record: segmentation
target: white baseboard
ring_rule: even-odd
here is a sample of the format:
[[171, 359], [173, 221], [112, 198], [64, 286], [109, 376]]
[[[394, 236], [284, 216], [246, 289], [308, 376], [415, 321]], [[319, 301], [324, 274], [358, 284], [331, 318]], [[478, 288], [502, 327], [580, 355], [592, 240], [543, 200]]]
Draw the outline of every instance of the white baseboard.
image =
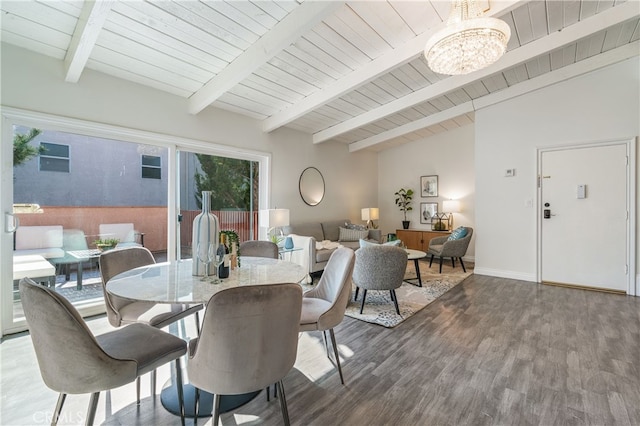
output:
[[474, 274], [498, 277], [524, 281], [537, 282], [536, 278], [536, 274], [523, 273], [521, 272], [504, 270], [487, 268], [477, 267], [477, 265], [474, 269]]

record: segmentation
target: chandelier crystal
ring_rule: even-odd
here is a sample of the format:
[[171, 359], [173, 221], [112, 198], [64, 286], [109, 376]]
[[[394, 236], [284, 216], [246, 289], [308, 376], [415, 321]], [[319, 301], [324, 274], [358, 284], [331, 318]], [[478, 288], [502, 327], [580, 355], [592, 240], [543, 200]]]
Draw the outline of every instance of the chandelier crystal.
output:
[[435, 34], [428, 40], [424, 53], [430, 68], [436, 73], [450, 75], [458, 75], [470, 73], [488, 66], [495, 62], [505, 53], [510, 35], [510, 27], [504, 21], [489, 17], [483, 17], [477, 6], [476, 0], [453, 0], [450, 14], [446, 27]]

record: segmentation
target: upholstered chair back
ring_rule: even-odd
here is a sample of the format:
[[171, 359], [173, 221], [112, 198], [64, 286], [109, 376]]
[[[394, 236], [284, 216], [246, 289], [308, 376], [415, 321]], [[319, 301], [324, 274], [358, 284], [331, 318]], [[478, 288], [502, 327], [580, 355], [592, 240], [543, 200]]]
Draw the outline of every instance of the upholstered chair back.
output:
[[122, 320], [119, 311], [125, 306], [133, 302], [129, 300], [115, 296], [107, 292], [106, 287], [107, 282], [114, 276], [126, 271], [142, 266], [156, 264], [155, 259], [150, 251], [146, 248], [138, 246], [124, 248], [106, 251], [100, 255], [99, 261], [102, 284], [105, 301], [107, 316], [111, 325], [118, 327], [122, 325]]
[[297, 351], [299, 324], [302, 300], [302, 288], [297, 284], [272, 284], [239, 287], [226, 289], [214, 294], [207, 304], [200, 337], [191, 341], [189, 349], [188, 375], [192, 384], [198, 388], [216, 394], [230, 395], [250, 392], [262, 389], [281, 380], [294, 365]]
[[48, 387], [60, 393], [71, 394], [93, 393], [103, 390], [117, 387], [136, 377], [137, 365], [136, 361], [115, 359], [104, 352], [75, 308], [63, 297], [54, 291], [25, 278], [19, 284], [21, 300], [43, 380]]
[[379, 245], [380, 246], [368, 246], [358, 249], [355, 254], [355, 263], [353, 275], [353, 282], [357, 287], [368, 290], [390, 290], [399, 288], [402, 284], [407, 265], [407, 252], [400, 247]]
[[[353, 249], [342, 247], [333, 252], [316, 287], [308, 291], [304, 295], [305, 298], [316, 298], [323, 299], [330, 303], [330, 307], [319, 316], [313, 329], [320, 330], [327, 330], [336, 326], [342, 322], [351, 293], [351, 279], [354, 267], [355, 259], [355, 255]], [[301, 331], [308, 331], [304, 324], [301, 324]]]
[[240, 255], [244, 257], [262, 257], [269, 258], [278, 259], [279, 255], [278, 250], [278, 246], [274, 243], [270, 241], [259, 241], [256, 240], [252, 241], [246, 241], [241, 243], [239, 248], [240, 250]]

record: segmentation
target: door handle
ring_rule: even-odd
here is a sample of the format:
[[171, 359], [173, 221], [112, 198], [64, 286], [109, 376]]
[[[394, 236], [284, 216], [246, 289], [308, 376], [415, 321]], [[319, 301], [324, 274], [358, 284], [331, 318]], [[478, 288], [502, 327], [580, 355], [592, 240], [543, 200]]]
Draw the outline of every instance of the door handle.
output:
[[544, 209], [543, 214], [543, 218], [546, 219], [550, 219], [551, 215], [551, 213], [550, 209]]

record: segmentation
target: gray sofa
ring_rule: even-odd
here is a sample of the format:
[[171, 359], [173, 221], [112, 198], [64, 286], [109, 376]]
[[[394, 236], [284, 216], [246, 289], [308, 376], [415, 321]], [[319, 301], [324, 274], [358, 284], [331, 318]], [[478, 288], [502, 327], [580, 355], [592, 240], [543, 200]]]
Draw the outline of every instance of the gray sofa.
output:
[[[283, 228], [284, 235], [290, 235], [294, 242], [294, 247], [304, 249], [300, 251], [292, 253], [292, 261], [294, 261], [308, 267], [309, 273], [323, 271], [331, 255], [336, 248], [317, 248], [317, 242], [329, 241], [356, 250], [359, 248], [359, 238], [351, 237], [348, 241], [340, 240], [340, 227], [345, 228], [347, 224], [351, 224], [350, 220], [346, 219], [318, 222], [311, 222], [291, 225]], [[365, 239], [369, 241], [381, 242], [382, 235], [380, 229], [369, 229]]]

